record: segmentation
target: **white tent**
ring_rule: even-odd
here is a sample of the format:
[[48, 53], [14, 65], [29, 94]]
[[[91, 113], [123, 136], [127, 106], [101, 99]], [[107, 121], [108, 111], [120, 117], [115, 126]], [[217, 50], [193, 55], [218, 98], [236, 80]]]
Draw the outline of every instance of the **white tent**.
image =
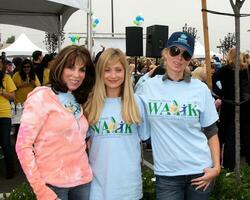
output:
[[[59, 25], [64, 26], [68, 19], [77, 9], [72, 7], [49, 1], [45, 0], [21, 0], [23, 1], [17, 0], [1, 0], [0, 17], [0, 23], [9, 24], [27, 27], [36, 29], [48, 32], [57, 33], [60, 27]], [[61, 23], [60, 20], [60, 15], [61, 17]]]
[[43, 53], [47, 53], [47, 51], [42, 49], [38, 47], [28, 39], [28, 38], [23, 32], [17, 39], [16, 41], [6, 48], [5, 49], [1, 49], [0, 52], [6, 52], [6, 55], [9, 56], [23, 55], [24, 56], [31, 56], [32, 54], [35, 50], [39, 50], [43, 52]]
[[[44, 31], [51, 33], [57, 33], [62, 31], [64, 26], [71, 14], [80, 9], [87, 11], [89, 17], [88, 24], [88, 35], [89, 41], [92, 41], [91, 34], [92, 34], [91, 25], [91, 0], [38, 0], [1, 0], [0, 5], [0, 23], [9, 24], [27, 27], [36, 29]], [[59, 36], [59, 50], [60, 48], [60, 42], [61, 38]], [[89, 43], [88, 48], [93, 47]]]
[[[199, 42], [196, 40], [195, 43], [195, 47], [194, 51], [193, 58], [205, 58], [205, 49], [203, 45]], [[210, 52], [210, 53], [211, 58], [214, 54], [215, 55], [219, 57], [220, 57], [222, 56], [218, 53], [211, 51]]]

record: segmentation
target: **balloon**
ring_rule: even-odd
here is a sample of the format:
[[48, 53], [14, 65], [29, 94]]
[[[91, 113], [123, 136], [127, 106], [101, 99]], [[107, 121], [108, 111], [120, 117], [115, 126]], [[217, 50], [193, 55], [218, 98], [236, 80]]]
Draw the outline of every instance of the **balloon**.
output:
[[140, 14], [141, 15], [137, 15], [133, 21], [133, 23], [137, 26], [141, 25], [144, 21], [144, 19], [142, 15]]
[[78, 44], [81, 37], [78, 35], [70, 35], [69, 38], [71, 41], [71, 42], [75, 44], [77, 40]]
[[94, 17], [93, 16], [92, 23], [92, 27], [95, 28], [100, 22], [100, 20], [98, 18]]
[[72, 43], [75, 43], [76, 41], [76, 37], [73, 35], [69, 36], [69, 37]]
[[99, 19], [97, 17], [94, 21], [95, 24], [99, 24]]
[[76, 36], [75, 36], [77, 41], [78, 41], [79, 44], [80, 36], [78, 35]]
[[140, 16], [136, 16], [136, 21], [141, 21], [142, 19], [142, 17]]

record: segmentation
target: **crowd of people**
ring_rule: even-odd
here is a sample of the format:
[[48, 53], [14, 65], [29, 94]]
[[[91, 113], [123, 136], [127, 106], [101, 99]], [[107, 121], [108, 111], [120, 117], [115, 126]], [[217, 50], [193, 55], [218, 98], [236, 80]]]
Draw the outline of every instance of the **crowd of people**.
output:
[[[35, 51], [32, 55], [32, 59], [15, 57], [11, 63], [3, 54], [0, 58], [0, 141], [6, 165], [6, 178], [12, 178], [15, 172], [10, 138], [11, 126], [11, 101], [24, 106], [20, 124], [14, 127], [17, 138], [15, 146], [17, 155], [23, 170], [38, 200], [83, 200], [139, 200], [143, 198], [141, 170], [141, 142], [147, 141], [152, 148], [156, 181], [156, 200], [208, 200], [222, 166], [233, 171], [235, 166], [234, 151], [235, 145], [234, 106], [234, 72], [236, 60], [236, 49], [230, 49], [226, 60], [222, 62], [214, 55], [211, 59], [213, 87], [210, 91], [206, 84], [207, 77], [205, 64], [193, 58], [195, 39], [186, 32], [174, 32], [167, 41], [160, 62], [151, 58], [140, 59], [138, 66], [120, 50], [115, 48], [103, 48], [96, 58], [92, 59], [89, 52], [84, 46], [72, 45], [66, 47], [57, 54], [47, 54], [43, 56], [41, 51]], [[242, 54], [240, 74], [242, 154], [246, 156], [246, 161], [250, 166], [250, 138], [249, 114], [250, 78], [249, 67], [250, 63], [249, 54]]]
[[[42, 69], [43, 76], [48, 80], [48, 71], [46, 74], [46, 66], [42, 65], [41, 61], [48, 55], [42, 56], [42, 51], [35, 51], [32, 55], [33, 60], [26, 58], [18, 57], [14, 57], [11, 62], [7, 57], [3, 51], [0, 57], [0, 91], [1, 89], [0, 98], [0, 125], [1, 133], [0, 135], [1, 139], [0, 141], [6, 166], [6, 178], [13, 178], [15, 172], [14, 167], [14, 153], [11, 147], [11, 134], [12, 124], [11, 120], [13, 112], [16, 112], [17, 107], [11, 107], [14, 105], [22, 107], [27, 98], [28, 95], [34, 88], [42, 85], [40, 82], [36, 73], [37, 68]], [[14, 134], [17, 135], [19, 124], [15, 124]], [[35, 58], [38, 53], [40, 55], [39, 60], [37, 60], [35, 65]]]

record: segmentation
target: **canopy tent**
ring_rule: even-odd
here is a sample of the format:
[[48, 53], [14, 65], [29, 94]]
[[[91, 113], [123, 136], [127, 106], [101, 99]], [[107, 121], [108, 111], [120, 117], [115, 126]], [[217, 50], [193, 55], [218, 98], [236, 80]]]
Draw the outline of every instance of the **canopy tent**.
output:
[[[205, 58], [205, 49], [203, 45], [199, 42], [196, 40], [195, 43], [195, 47], [194, 51], [193, 58]], [[218, 53], [211, 51], [210, 52], [210, 56], [216, 55], [216, 56], [220, 57], [222, 56]]]
[[[91, 2], [91, 0], [41, 0], [1, 0], [0, 5], [0, 23], [4, 24], [8, 24], [22, 26], [40, 30], [51, 33], [57, 33], [61, 31], [66, 23], [68, 19], [73, 13], [79, 9], [85, 10], [89, 9], [89, 1]], [[90, 35], [91, 31], [92, 30], [88, 31], [88, 35]], [[60, 44], [60, 36], [59, 38], [59, 46]], [[90, 15], [90, 11], [88, 11], [89, 16]]]
[[35, 50], [39, 50], [43, 52], [43, 53], [47, 53], [47, 51], [42, 49], [38, 47], [29, 40], [27, 36], [23, 33], [17, 38], [17, 40], [16, 41], [6, 48], [5, 49], [1, 49], [0, 52], [5, 52], [7, 56], [14, 56], [18, 55], [27, 56], [31, 56], [32, 54]]
[[50, 1], [55, 2], [70, 6], [72, 7], [81, 9], [87, 11], [89, 7], [89, 0], [47, 0]]
[[62, 16], [62, 20], [61, 23], [63, 27], [72, 13], [73, 13], [77, 10], [76, 8], [45, 0], [21, 0], [23, 1], [17, 0], [1, 0], [0, 15], [0, 23], [4, 24], [8, 24], [22, 26], [40, 30], [53, 33], [58, 33], [60, 26], [60, 16]]

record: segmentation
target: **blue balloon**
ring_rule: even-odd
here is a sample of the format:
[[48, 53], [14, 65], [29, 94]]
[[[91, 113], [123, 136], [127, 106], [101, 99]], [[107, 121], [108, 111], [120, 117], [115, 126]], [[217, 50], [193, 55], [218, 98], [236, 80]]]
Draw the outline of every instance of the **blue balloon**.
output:
[[100, 22], [98, 18], [97, 17], [94, 21], [95, 24], [99, 24], [99, 22]]
[[140, 21], [141, 17], [140, 16], [136, 16], [135, 20], [138, 21]]

